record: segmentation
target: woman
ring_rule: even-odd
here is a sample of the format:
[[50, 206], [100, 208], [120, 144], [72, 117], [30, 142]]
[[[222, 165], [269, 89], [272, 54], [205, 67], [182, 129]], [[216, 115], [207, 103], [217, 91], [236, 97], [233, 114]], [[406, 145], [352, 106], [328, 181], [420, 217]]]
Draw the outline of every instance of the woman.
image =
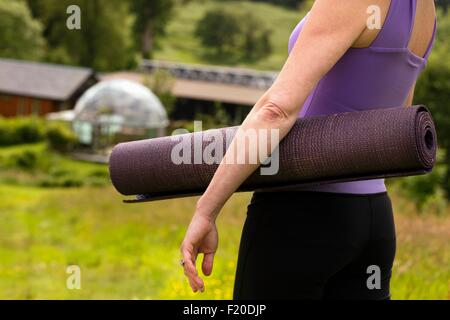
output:
[[[296, 298], [313, 299], [390, 299], [389, 283], [395, 251], [395, 232], [391, 202], [382, 179], [372, 180], [329, 184], [318, 187], [292, 190], [284, 192], [255, 192], [249, 206], [240, 246], [234, 292], [234, 299]], [[407, 106], [411, 105], [416, 80], [423, 69], [431, 49], [436, 29], [434, 0], [340, 0], [338, 6], [335, 0], [316, 0], [308, 15], [301, 21], [292, 34], [289, 45], [289, 56], [276, 81], [254, 106], [236, 136], [249, 129], [279, 130], [281, 140], [289, 131], [298, 116], [302, 117], [368, 109]], [[204, 283], [196, 269], [195, 262], [199, 253], [203, 253], [202, 270], [205, 275], [211, 275], [214, 256], [219, 243], [215, 220], [224, 204], [243, 181], [258, 168], [258, 164], [234, 164], [228, 151], [204, 194], [198, 201], [196, 210], [181, 247], [182, 263], [185, 273], [194, 292], [204, 290]], [[377, 13], [380, 19], [379, 28], [372, 28], [377, 21]], [[276, 146], [269, 143], [266, 150], [273, 151]], [[235, 148], [237, 136], [228, 148]]]

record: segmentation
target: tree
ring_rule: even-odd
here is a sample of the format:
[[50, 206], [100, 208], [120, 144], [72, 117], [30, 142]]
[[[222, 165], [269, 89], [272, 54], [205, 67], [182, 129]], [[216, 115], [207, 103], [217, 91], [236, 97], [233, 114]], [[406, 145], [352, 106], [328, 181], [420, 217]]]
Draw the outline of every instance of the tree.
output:
[[448, 39], [450, 36], [450, 15], [442, 13], [442, 10], [438, 10], [438, 21], [439, 23], [436, 40], [426, 68], [424, 72], [420, 77], [415, 90], [414, 101], [415, 104], [425, 104], [431, 111], [435, 121], [439, 146], [445, 150], [444, 162], [446, 166], [446, 173], [443, 179], [442, 187], [446, 192], [447, 198], [450, 199], [450, 106], [448, 102], [450, 99], [450, 56], [449, 58], [450, 46]]
[[38, 60], [43, 57], [45, 48], [45, 41], [42, 35], [43, 28], [40, 22], [33, 18], [28, 8], [25, 3], [11, 0], [0, 0], [0, 57], [33, 60]]
[[[297, 8], [305, 1], [303, 0], [251, 0], [249, 1], [256, 2], [261, 2], [270, 3], [287, 7], [292, 8]], [[224, 2], [229, 1], [236, 1], [234, 0], [220, 0]]]
[[244, 40], [242, 47], [245, 59], [259, 59], [266, 56], [270, 55], [272, 51], [272, 47], [270, 39], [271, 31], [264, 26], [264, 21], [263, 21], [250, 12], [245, 12], [239, 20], [241, 24], [242, 35]]
[[[46, 59], [52, 62], [73, 64], [91, 67], [100, 71], [105, 71], [132, 67], [135, 59], [132, 31], [134, 19], [130, 11], [128, 2], [119, 0], [27, 0], [34, 15], [45, 25], [44, 34], [51, 49]], [[70, 5], [76, 5], [80, 7], [81, 13], [81, 30], [70, 30], [65, 23], [69, 17], [66, 11]]]
[[165, 28], [167, 21], [171, 16], [176, 0], [132, 0], [132, 9], [136, 17], [134, 28], [138, 38], [137, 41], [140, 45], [140, 49], [141, 53], [144, 58], [150, 58], [155, 44], [156, 37], [165, 34]]
[[264, 22], [249, 11], [238, 13], [233, 12], [219, 8], [208, 11], [198, 23], [195, 33], [200, 39], [204, 46], [215, 49], [218, 56], [222, 55], [227, 48], [228, 50], [227, 54], [234, 54], [239, 53], [246, 59], [258, 59], [270, 54], [272, 50], [270, 38], [271, 31], [265, 27]]
[[448, 8], [450, 5], [450, 0], [436, 0], [437, 7], [438, 6], [443, 8], [444, 12], [447, 12]]
[[238, 18], [235, 14], [227, 10], [219, 9], [212, 9], [205, 14], [203, 18], [199, 20], [194, 34], [199, 38], [204, 46], [212, 48], [220, 55], [224, 52], [226, 48], [232, 48], [236, 47], [241, 30]]
[[173, 110], [175, 106], [176, 98], [172, 93], [172, 89], [175, 83], [175, 78], [169, 71], [158, 69], [151, 74], [151, 76], [146, 76], [144, 79], [144, 85], [146, 86], [158, 97], [165, 108], [169, 118], [172, 114]]

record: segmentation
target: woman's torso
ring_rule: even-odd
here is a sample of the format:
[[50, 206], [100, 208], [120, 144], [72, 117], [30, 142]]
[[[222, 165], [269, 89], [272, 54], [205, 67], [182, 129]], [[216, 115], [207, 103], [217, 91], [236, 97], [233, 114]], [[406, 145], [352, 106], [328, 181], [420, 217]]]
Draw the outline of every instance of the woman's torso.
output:
[[[428, 23], [421, 16], [423, 12], [417, 5], [418, 0], [391, 0], [385, 11], [384, 22], [368, 46], [361, 48], [351, 47], [336, 64], [320, 81], [309, 96], [302, 107], [299, 117], [304, 117], [381, 108], [399, 107], [404, 106], [412, 87], [425, 66], [432, 47], [436, 29], [436, 21], [433, 16], [434, 26], [428, 22], [430, 34], [425, 41], [420, 39], [420, 34], [424, 29], [422, 25], [415, 25], [416, 21], [422, 24]], [[312, 187], [305, 187], [299, 189], [329, 192], [364, 194], [377, 193], [387, 191], [383, 179], [368, 180], [328, 184]], [[292, 49], [308, 16], [307, 14], [294, 29], [289, 40], [289, 54]], [[434, 6], [431, 0], [432, 9], [434, 13]], [[421, 6], [426, 2], [418, 4]]]

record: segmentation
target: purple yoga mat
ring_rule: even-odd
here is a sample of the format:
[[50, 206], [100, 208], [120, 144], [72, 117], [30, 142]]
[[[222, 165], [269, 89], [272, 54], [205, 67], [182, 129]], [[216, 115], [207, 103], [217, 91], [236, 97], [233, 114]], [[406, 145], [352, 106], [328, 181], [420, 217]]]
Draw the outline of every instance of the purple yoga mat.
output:
[[[437, 145], [436, 132], [430, 112], [423, 105], [406, 108], [401, 107], [342, 113], [324, 116], [317, 116], [298, 119], [290, 132], [280, 143], [278, 151], [279, 171], [273, 175], [262, 175], [260, 170], [255, 171], [240, 187], [237, 191], [270, 190], [281, 190], [296, 186], [317, 185], [327, 183], [424, 174], [431, 171], [435, 162]], [[227, 144], [235, 134], [238, 127], [230, 127], [186, 134], [124, 143], [115, 146], [110, 157], [109, 166], [112, 183], [121, 194], [135, 197], [124, 202], [142, 202], [198, 195], [203, 193], [217, 168], [218, 164], [194, 163], [194, 150], [204, 150], [209, 147], [220, 151], [220, 143], [224, 154]], [[190, 163], [175, 164], [172, 155], [173, 148], [180, 148], [180, 141], [184, 141], [191, 150]], [[222, 137], [222, 139], [212, 139], [212, 137]]]

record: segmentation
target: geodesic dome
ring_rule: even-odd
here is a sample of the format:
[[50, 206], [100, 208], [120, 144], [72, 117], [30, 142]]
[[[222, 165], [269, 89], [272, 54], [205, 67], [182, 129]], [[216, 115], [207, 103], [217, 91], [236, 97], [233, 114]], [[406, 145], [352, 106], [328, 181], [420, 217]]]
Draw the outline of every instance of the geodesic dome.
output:
[[[155, 137], [165, 135], [165, 129], [169, 123], [167, 114], [162, 104], [156, 95], [146, 87], [136, 82], [123, 79], [116, 79], [101, 82], [91, 87], [80, 97], [71, 113], [73, 128], [82, 144], [90, 145], [94, 148], [104, 148], [119, 142]], [[63, 117], [60, 112], [57, 117]]]
[[129, 80], [118, 79], [101, 82], [93, 86], [84, 93], [77, 102], [74, 110], [75, 116], [74, 121], [80, 121], [95, 124], [105, 124], [152, 129], [155, 128], [165, 128], [168, 124], [168, 119], [166, 111], [159, 99], [151, 90], [140, 84]]

